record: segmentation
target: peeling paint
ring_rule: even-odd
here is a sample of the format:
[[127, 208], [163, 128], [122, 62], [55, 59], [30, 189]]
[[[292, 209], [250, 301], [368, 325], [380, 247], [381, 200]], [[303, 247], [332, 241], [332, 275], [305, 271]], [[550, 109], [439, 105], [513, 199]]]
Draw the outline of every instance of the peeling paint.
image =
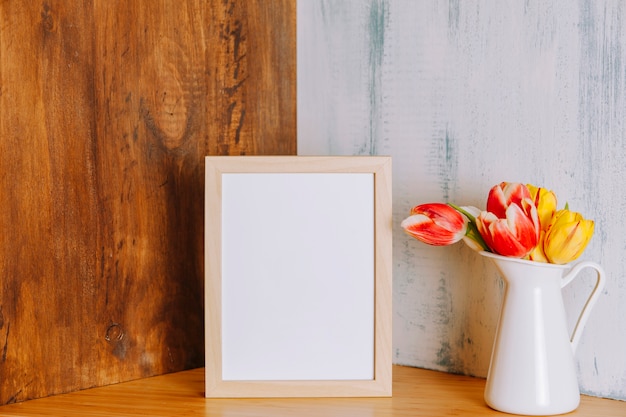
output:
[[442, 194], [443, 201], [449, 202], [454, 196], [452, 192], [455, 186], [458, 175], [458, 161], [456, 139], [447, 126], [441, 137], [436, 137], [434, 141], [434, 145], [437, 151], [438, 169], [436, 175], [438, 176]]
[[367, 29], [369, 57], [368, 62], [368, 85], [369, 107], [369, 141], [364, 144], [367, 145], [356, 153], [361, 154], [376, 155], [378, 148], [377, 144], [379, 140], [381, 115], [382, 93], [381, 83], [384, 52], [387, 3], [385, 0], [371, 0], [369, 7], [369, 16]]
[[456, 363], [452, 355], [453, 350], [448, 342], [443, 342], [440, 347], [436, 354], [437, 359], [436, 364], [445, 369], [453, 371], [457, 368]]

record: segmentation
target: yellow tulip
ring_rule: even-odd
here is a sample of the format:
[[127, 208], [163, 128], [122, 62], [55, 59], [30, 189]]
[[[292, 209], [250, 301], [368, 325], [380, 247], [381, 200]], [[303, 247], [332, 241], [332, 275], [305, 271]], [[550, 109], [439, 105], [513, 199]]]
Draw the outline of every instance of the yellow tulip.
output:
[[578, 258], [582, 253], [593, 235], [594, 227], [594, 222], [591, 220], [585, 220], [580, 213], [573, 212], [565, 209], [556, 212], [550, 224], [543, 243], [545, 254], [550, 263], [559, 264], [564, 264], [572, 261]]
[[540, 237], [538, 243], [529, 254], [526, 259], [539, 262], [550, 263], [546, 256], [544, 250], [544, 244], [546, 232], [542, 230], [540, 233]]
[[556, 211], [557, 203], [557, 199], [555, 193], [552, 191], [529, 184], [527, 184], [527, 187], [530, 192], [532, 200], [537, 208], [538, 213], [542, 230], [547, 230]]

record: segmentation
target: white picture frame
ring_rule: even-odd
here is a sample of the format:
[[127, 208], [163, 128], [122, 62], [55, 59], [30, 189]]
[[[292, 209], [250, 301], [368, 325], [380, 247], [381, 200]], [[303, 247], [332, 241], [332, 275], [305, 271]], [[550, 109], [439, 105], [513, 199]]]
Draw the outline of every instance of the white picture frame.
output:
[[205, 158], [205, 365], [207, 398], [275, 397], [343, 397], [390, 396], [392, 379], [391, 344], [392, 257], [391, 158], [384, 156], [218, 156]]

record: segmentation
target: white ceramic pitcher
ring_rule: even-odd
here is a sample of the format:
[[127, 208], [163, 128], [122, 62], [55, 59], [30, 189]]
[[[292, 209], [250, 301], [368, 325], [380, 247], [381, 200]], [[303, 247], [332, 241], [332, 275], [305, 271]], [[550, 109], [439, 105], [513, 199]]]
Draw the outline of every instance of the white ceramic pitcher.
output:
[[[585, 261], [570, 265], [559, 265], [516, 259], [485, 252], [480, 253], [494, 262], [506, 284], [506, 288], [495, 338], [485, 392], [485, 400], [490, 407], [503, 412], [526, 415], [552, 415], [570, 412], [579, 406], [580, 395], [574, 361], [574, 353], [587, 319], [605, 284], [605, 274], [601, 266], [593, 262]], [[597, 270], [596, 284], [579, 316], [577, 323], [571, 335], [568, 330], [561, 290], [575, 278], [584, 267]]]

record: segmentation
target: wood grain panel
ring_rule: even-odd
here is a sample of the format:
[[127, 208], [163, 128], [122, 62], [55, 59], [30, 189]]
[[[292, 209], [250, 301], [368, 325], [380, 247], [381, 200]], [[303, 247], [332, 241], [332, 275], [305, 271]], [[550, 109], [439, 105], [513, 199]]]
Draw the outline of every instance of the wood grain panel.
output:
[[295, 3], [275, 0], [269, 8], [256, 2], [195, 1], [48, 1], [28, 2], [5, 1], [0, 4], [0, 216], [0, 404], [9, 403], [195, 367], [203, 365], [203, 235], [203, 157], [212, 154], [295, 154]]

